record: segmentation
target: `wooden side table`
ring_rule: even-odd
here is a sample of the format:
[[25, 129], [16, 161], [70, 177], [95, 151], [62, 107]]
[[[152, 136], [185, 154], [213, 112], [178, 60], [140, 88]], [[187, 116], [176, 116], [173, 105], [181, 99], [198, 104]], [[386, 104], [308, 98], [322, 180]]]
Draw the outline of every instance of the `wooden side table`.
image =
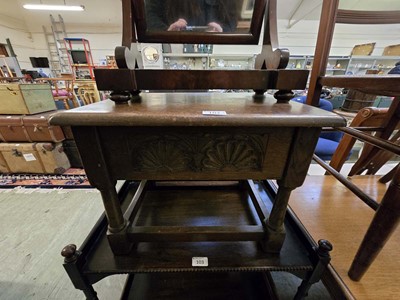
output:
[[[134, 245], [142, 241], [176, 241], [255, 240], [260, 242], [266, 252], [279, 253], [286, 235], [283, 224], [290, 192], [303, 183], [321, 128], [344, 126], [345, 120], [338, 115], [298, 103], [278, 103], [273, 99], [266, 99], [262, 102], [254, 100], [252, 94], [234, 93], [143, 93], [139, 102], [116, 104], [108, 100], [57, 114], [51, 120], [52, 124], [71, 126], [90, 183], [101, 192], [108, 221], [108, 240], [115, 255], [123, 255], [129, 252]], [[115, 189], [116, 180], [172, 180], [177, 181], [210, 180], [224, 181], [228, 180], [267, 179], [277, 179], [279, 188], [274, 206], [269, 215], [257, 197], [253, 198], [262, 226], [241, 228], [233, 226], [226, 228], [204, 226], [196, 228], [136, 226], [129, 221], [139, 210], [142, 196], [133, 199], [129, 216], [123, 215]]]

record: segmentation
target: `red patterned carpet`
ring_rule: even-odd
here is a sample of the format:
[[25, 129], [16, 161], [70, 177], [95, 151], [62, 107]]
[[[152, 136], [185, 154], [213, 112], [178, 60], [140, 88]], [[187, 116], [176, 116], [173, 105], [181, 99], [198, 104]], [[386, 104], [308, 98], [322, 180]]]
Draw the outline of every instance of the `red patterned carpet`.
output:
[[92, 188], [86, 177], [84, 169], [77, 169], [71, 168], [64, 173], [60, 175], [48, 174], [0, 174], [0, 188], [14, 188], [18, 186], [29, 188]]

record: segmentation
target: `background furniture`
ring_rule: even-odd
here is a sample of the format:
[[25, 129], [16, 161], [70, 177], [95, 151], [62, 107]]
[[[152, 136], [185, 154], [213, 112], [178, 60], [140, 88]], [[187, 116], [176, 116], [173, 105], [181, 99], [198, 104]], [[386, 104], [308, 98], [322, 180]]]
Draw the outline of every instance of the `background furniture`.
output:
[[78, 80], [74, 80], [74, 87], [76, 91], [76, 94], [82, 102], [83, 105], [86, 105], [100, 101], [100, 95], [96, 85], [96, 82], [93, 80], [86, 80], [76, 79]]
[[91, 52], [89, 40], [82, 38], [70, 38], [64, 37], [64, 44], [67, 51], [68, 59], [70, 65], [75, 78], [78, 79], [89, 79], [94, 80], [94, 74], [93, 70], [95, 68]]
[[[351, 55], [349, 56], [329, 56], [327, 62], [325, 73], [331, 75], [362, 75], [366, 74], [367, 70], [375, 70], [385, 74], [395, 66], [396, 62], [400, 61], [400, 56], [392, 55], [388, 56], [384, 55], [380, 56], [374, 55], [375, 56], [359, 55]], [[289, 60], [288, 68], [293, 69], [305, 69], [312, 70], [315, 57], [312, 55], [292, 55]]]
[[[41, 82], [45, 82], [49, 83], [52, 89], [52, 94], [58, 108], [61, 109], [69, 109], [74, 107], [78, 107], [80, 106], [74, 94], [74, 79], [72, 75], [60, 77], [54, 78], [38, 78], [34, 81]], [[62, 103], [61, 105], [57, 103]]]
[[[311, 75], [307, 103], [317, 105], [321, 91], [323, 86], [334, 87], [342, 87], [362, 90], [367, 93], [379, 95], [396, 96], [400, 95], [399, 76], [394, 75], [380, 76], [376, 75], [354, 76], [325, 76], [325, 67], [327, 62], [335, 25], [336, 22], [356, 24], [389, 24], [400, 23], [400, 11], [360, 11], [338, 10], [338, 0], [329, 1], [324, 0], [315, 53], [315, 60]], [[373, 207], [379, 207], [349, 271], [349, 276], [354, 280], [360, 280], [399, 223], [400, 215], [399, 199], [400, 195], [399, 183], [400, 179], [400, 168], [394, 173], [392, 181], [379, 205], [367, 197], [355, 187], [350, 187], [354, 191]], [[397, 124], [400, 115], [398, 106], [393, 112], [393, 117], [389, 120], [379, 138], [371, 136], [350, 128], [342, 128], [341, 130], [363, 140], [390, 151], [400, 154], [399, 146], [387, 142], [388, 134]], [[332, 168], [327, 167], [322, 160], [317, 161], [344, 183], [346, 180]]]
[[[325, 132], [322, 132], [319, 137], [314, 153], [320, 158], [326, 161], [331, 161], [332, 157], [336, 151], [343, 136], [343, 133], [336, 131], [329, 131]], [[317, 107], [329, 111], [333, 111], [333, 106], [331, 102], [327, 100], [321, 98]], [[306, 103], [307, 96], [300, 96], [296, 97], [290, 100], [302, 103]], [[348, 158], [351, 154], [351, 148], [345, 157]]]

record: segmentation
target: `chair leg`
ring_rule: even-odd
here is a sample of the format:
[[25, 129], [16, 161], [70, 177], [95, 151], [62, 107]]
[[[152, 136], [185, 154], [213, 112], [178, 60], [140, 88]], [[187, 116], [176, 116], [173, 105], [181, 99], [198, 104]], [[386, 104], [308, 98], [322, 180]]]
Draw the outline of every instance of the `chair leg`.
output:
[[67, 110], [70, 109], [69, 102], [68, 104], [68, 99], [64, 99], [62, 100], [63, 102], [66, 110], [67, 108]]
[[388, 188], [375, 215], [361, 244], [349, 270], [348, 275], [352, 280], [359, 281], [373, 262], [399, 224], [400, 220], [400, 168], [398, 167]]
[[400, 168], [400, 164], [399, 164], [390, 171], [379, 179], [379, 182], [382, 183], [386, 183], [390, 181], [393, 177], [396, 171]]

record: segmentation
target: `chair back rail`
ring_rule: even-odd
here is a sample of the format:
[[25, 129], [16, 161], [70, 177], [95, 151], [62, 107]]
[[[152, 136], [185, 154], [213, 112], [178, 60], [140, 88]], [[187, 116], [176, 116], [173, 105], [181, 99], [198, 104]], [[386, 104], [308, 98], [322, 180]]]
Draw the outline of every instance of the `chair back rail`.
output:
[[[395, 97], [382, 124], [382, 129], [373, 136], [351, 128], [340, 128], [347, 134], [373, 145], [368, 152], [357, 165], [362, 169], [378, 154], [379, 148], [387, 150], [400, 155], [400, 146], [388, 140], [399, 123], [400, 113], [399, 114], [400, 75], [391, 75], [383, 76], [377, 75], [355, 76], [325, 76], [326, 68], [336, 23], [357, 24], [395, 24], [400, 23], [400, 11], [368, 11], [338, 10], [339, 0], [323, 0], [321, 16], [314, 58], [314, 62], [309, 83], [309, 89], [307, 103], [311, 105], [317, 106], [323, 86], [349, 88], [358, 90], [365, 93]], [[400, 166], [392, 172], [393, 176], [391, 182], [385, 194], [378, 207], [374, 217], [354, 259], [348, 273], [351, 279], [357, 281], [361, 279], [400, 222], [400, 176]], [[317, 158], [317, 162], [357, 195], [364, 196], [353, 188], [350, 181], [339, 174], [334, 168]], [[339, 161], [335, 168], [340, 168], [343, 162]], [[344, 149], [338, 148], [339, 151]]]

